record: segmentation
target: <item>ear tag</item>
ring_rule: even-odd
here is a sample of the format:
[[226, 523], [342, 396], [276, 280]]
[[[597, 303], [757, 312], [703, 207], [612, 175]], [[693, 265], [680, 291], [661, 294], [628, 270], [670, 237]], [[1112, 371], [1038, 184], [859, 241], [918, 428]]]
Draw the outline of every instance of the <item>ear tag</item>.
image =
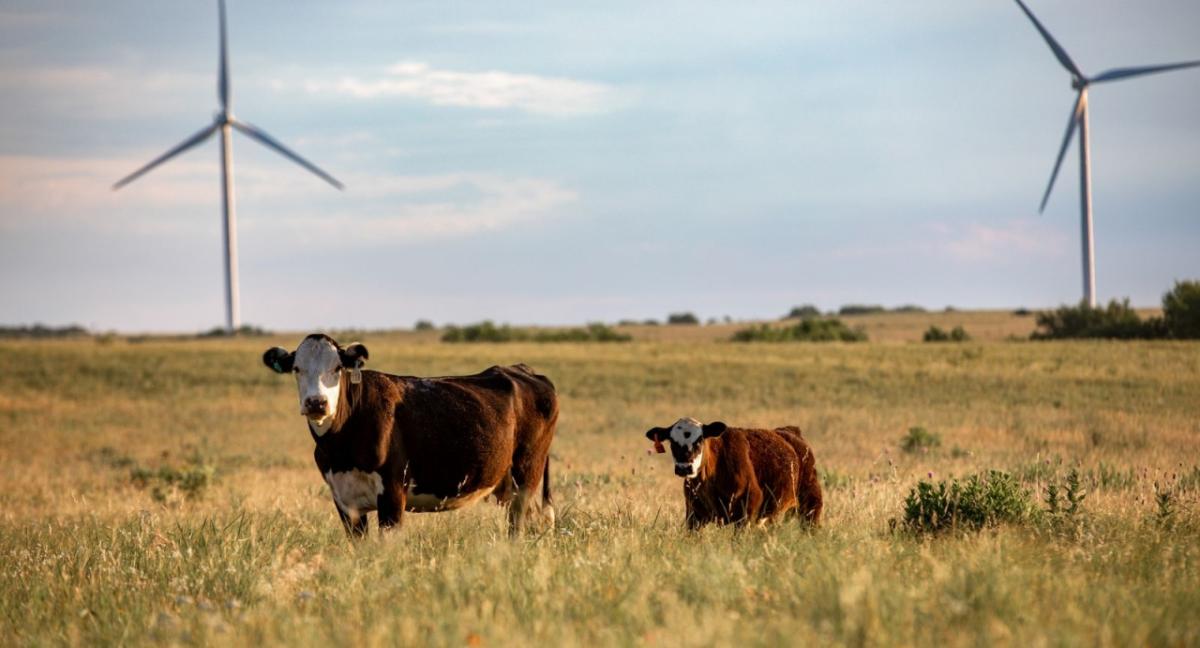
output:
[[278, 362], [279, 361], [273, 361], [272, 365], [274, 370], [278, 373], [283, 373], [283, 372], [282, 368]]
[[662, 454], [666, 452], [666, 451], [662, 443], [661, 439], [656, 437], [654, 441], [654, 448], [657, 453]]
[[350, 382], [353, 384], [361, 384], [361, 369], [356, 367], [351, 370], [350, 375]]

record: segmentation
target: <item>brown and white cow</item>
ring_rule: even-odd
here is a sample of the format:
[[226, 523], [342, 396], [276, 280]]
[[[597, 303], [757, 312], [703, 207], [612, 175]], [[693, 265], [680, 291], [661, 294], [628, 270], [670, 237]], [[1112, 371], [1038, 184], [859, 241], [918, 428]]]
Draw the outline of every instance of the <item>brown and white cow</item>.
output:
[[666, 452], [661, 444], [668, 441], [675, 464], [675, 474], [683, 478], [687, 525], [694, 529], [707, 523], [742, 524], [771, 522], [786, 514], [796, 515], [813, 524], [819, 523], [823, 498], [813, 452], [796, 427], [790, 426], [772, 430], [732, 428], [721, 422], [703, 424], [692, 418], [682, 418], [670, 427], [656, 427], [647, 431], [646, 436], [654, 442], [659, 452]]
[[[476, 375], [430, 378], [393, 375], [361, 369], [369, 353], [364, 345], [356, 343], [343, 347], [326, 334], [307, 335], [293, 353], [277, 346], [264, 352], [263, 363], [278, 373], [294, 373], [299, 391], [300, 409], [315, 443], [314, 461], [331, 490], [337, 512], [350, 535], [361, 536], [367, 532], [367, 512], [376, 511], [381, 530], [399, 524], [403, 512], [431, 512], [457, 509], [492, 495], [508, 506], [509, 533], [517, 533], [538, 508], [553, 522], [549, 474], [549, 452], [559, 413], [555, 389], [550, 380], [523, 365], [490, 368]], [[541, 502], [536, 500], [541, 485]]]

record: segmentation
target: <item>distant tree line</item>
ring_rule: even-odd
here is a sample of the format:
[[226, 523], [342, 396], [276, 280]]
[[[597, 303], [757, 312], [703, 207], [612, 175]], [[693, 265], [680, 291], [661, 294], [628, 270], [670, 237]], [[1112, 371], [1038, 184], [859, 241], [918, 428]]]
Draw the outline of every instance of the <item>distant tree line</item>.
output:
[[39, 323], [31, 325], [9, 326], [0, 326], [0, 338], [8, 339], [15, 338], [62, 338], [88, 336], [90, 331], [80, 325], [71, 325], [60, 327], [51, 327]]
[[627, 342], [632, 339], [630, 335], [621, 333], [601, 323], [592, 323], [583, 328], [537, 329], [510, 326], [506, 324], [498, 326], [489, 320], [474, 324], [462, 326], [447, 326], [440, 340], [449, 343], [492, 342], [496, 343], [515, 342]]

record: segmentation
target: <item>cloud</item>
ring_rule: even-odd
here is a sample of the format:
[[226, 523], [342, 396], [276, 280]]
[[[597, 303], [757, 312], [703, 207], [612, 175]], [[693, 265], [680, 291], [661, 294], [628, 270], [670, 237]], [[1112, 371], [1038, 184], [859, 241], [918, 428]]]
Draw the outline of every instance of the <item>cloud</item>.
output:
[[996, 225], [972, 224], [963, 231], [951, 234], [944, 242], [943, 247], [950, 256], [963, 261], [989, 261], [1015, 256], [1026, 257], [1030, 256], [1053, 257], [1062, 255], [1070, 244], [1060, 232], [1044, 224], [1027, 219], [1017, 219]]
[[[593, 82], [499, 71], [469, 72], [436, 69], [423, 62], [404, 61], [388, 67], [386, 76], [373, 79], [346, 77], [334, 82], [310, 80], [303, 83], [304, 90], [316, 94], [333, 93], [366, 100], [390, 97], [412, 98], [427, 101], [435, 105], [488, 109], [516, 109], [536, 114], [560, 117], [601, 112], [613, 108], [617, 103], [617, 91], [611, 86]], [[275, 87], [285, 87], [284, 83], [274, 83]]]
[[915, 258], [945, 259], [952, 262], [968, 264], [1031, 258], [1057, 258], [1074, 250], [1074, 245], [1063, 232], [1044, 222], [1019, 218], [992, 224], [949, 224], [942, 222], [927, 222], [909, 230], [909, 236], [888, 231], [883, 237], [865, 235], [853, 243], [832, 248], [828, 254], [835, 260], [909, 260]]
[[[242, 229], [269, 231], [292, 244], [408, 242], [473, 236], [543, 221], [561, 215], [561, 208], [578, 200], [577, 192], [550, 179], [483, 173], [459, 173], [405, 176], [362, 173], [341, 175], [349, 189], [344, 193], [328, 191], [303, 171], [283, 165], [238, 170], [239, 217]], [[175, 159], [120, 193], [109, 189], [114, 178], [145, 161], [141, 158], [62, 158], [0, 155], [0, 231], [12, 233], [29, 227], [104, 228], [178, 235], [196, 228], [196, 211], [212, 208], [214, 221], [218, 214], [219, 179], [215, 160]]]
[[378, 177], [350, 176], [348, 187], [362, 186], [362, 192], [346, 192], [348, 205], [331, 210], [319, 209], [305, 211], [287, 210], [285, 216], [260, 217], [243, 221], [247, 228], [279, 232], [285, 243], [299, 245], [410, 243], [439, 239], [464, 238], [541, 222], [561, 215], [561, 208], [576, 201], [578, 197], [574, 191], [547, 179], [464, 173], [426, 176]]

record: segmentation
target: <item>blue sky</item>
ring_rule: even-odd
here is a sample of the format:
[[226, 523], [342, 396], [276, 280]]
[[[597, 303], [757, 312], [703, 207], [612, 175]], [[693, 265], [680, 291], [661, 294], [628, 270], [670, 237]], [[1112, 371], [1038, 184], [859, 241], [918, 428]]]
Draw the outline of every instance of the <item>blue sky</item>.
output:
[[[276, 329], [407, 326], [420, 317], [442, 322], [565, 323], [655, 317], [686, 309], [705, 317], [772, 318], [803, 302], [831, 309], [846, 302], [999, 308], [1073, 303], [1080, 295], [1077, 153], [1072, 148], [1044, 216], [1036, 211], [1073, 99], [1068, 77], [1013, 2], [503, 2], [231, 2], [229, 8], [234, 113], [264, 128], [347, 184], [341, 193], [244, 137], [234, 137], [243, 320]], [[223, 321], [218, 149], [215, 138], [114, 194], [115, 181], [209, 122], [216, 108], [216, 2], [10, 2], [0, 14], [0, 323], [79, 323], [96, 329], [194, 331]], [[1099, 295], [1153, 306], [1175, 279], [1200, 277], [1200, 69], [1094, 87], [1091, 114]], [[1200, 58], [1200, 4], [1189, 0], [1034, 2], [1032, 7], [1085, 71]]]

